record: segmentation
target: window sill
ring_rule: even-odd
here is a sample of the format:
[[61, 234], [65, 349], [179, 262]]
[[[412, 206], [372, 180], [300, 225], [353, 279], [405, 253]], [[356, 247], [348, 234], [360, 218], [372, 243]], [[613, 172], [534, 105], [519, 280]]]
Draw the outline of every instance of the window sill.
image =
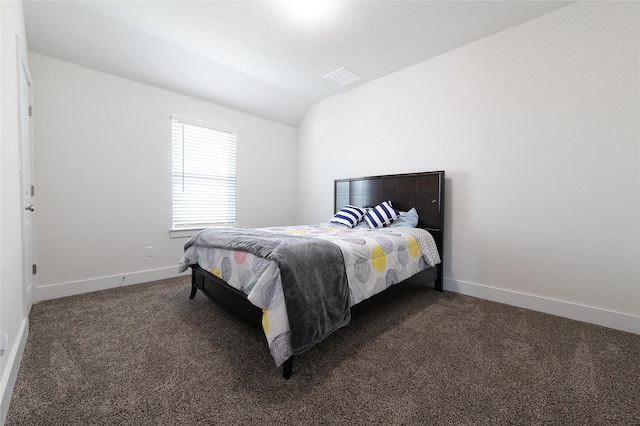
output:
[[191, 237], [198, 232], [206, 228], [189, 228], [187, 229], [173, 229], [169, 230], [170, 239], [171, 238], [189, 238]]
[[229, 223], [227, 224], [214, 224], [191, 228], [186, 228], [170, 229], [169, 234], [171, 239], [176, 238], [190, 238], [198, 232], [204, 229], [211, 228], [221, 227], [236, 226], [236, 223]]

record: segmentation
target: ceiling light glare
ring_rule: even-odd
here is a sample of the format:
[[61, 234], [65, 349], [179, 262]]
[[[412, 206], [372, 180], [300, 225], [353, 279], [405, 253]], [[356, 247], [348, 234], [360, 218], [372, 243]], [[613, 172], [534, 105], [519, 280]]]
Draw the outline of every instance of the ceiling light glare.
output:
[[335, 1], [329, 0], [295, 0], [291, 1], [283, 1], [282, 4], [288, 14], [294, 19], [299, 21], [310, 22], [320, 20], [330, 15], [335, 7]]

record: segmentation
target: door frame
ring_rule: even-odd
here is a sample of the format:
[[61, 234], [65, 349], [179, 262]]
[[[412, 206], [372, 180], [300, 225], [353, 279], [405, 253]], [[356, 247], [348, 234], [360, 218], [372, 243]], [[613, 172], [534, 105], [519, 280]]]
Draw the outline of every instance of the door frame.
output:
[[[33, 97], [32, 90], [32, 82], [27, 57], [19, 36], [16, 35], [18, 95], [18, 133], [19, 155], [18, 163], [20, 178], [21, 199], [20, 203], [21, 211], [22, 252], [23, 274], [23, 303], [26, 317], [28, 315], [32, 305], [36, 299], [35, 295], [37, 284], [35, 270], [37, 264], [36, 245], [36, 212], [27, 211], [28, 206], [37, 204], [34, 190], [35, 186], [35, 173], [32, 101]], [[25, 97], [25, 84], [27, 84]]]

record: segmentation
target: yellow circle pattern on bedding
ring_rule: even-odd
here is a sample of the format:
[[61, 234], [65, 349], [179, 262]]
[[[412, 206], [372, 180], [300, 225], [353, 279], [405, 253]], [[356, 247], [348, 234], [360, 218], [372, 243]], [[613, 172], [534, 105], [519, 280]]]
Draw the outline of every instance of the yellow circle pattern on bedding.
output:
[[309, 232], [309, 230], [305, 229], [292, 229], [294, 230], [290, 230], [289, 233], [295, 235], [301, 235], [308, 234]]
[[263, 313], [262, 322], [262, 326], [265, 334], [267, 336], [269, 327], [268, 326], [268, 319], [267, 315], [268, 311], [268, 308], [264, 307], [262, 311]]
[[386, 265], [386, 255], [382, 247], [376, 246], [372, 248], [370, 257], [372, 265], [376, 270], [380, 272], [383, 271]]
[[411, 237], [408, 237], [408, 250], [411, 255], [411, 256], [415, 258], [420, 252], [420, 248], [417, 240], [413, 236], [409, 236]]

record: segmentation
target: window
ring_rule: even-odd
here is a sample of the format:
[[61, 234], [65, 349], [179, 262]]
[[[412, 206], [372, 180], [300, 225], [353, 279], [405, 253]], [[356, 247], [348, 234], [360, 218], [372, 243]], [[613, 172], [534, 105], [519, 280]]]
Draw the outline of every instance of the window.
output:
[[200, 228], [224, 224], [234, 224], [236, 219], [236, 132], [231, 130], [179, 118], [172, 116], [173, 183], [173, 230]]

